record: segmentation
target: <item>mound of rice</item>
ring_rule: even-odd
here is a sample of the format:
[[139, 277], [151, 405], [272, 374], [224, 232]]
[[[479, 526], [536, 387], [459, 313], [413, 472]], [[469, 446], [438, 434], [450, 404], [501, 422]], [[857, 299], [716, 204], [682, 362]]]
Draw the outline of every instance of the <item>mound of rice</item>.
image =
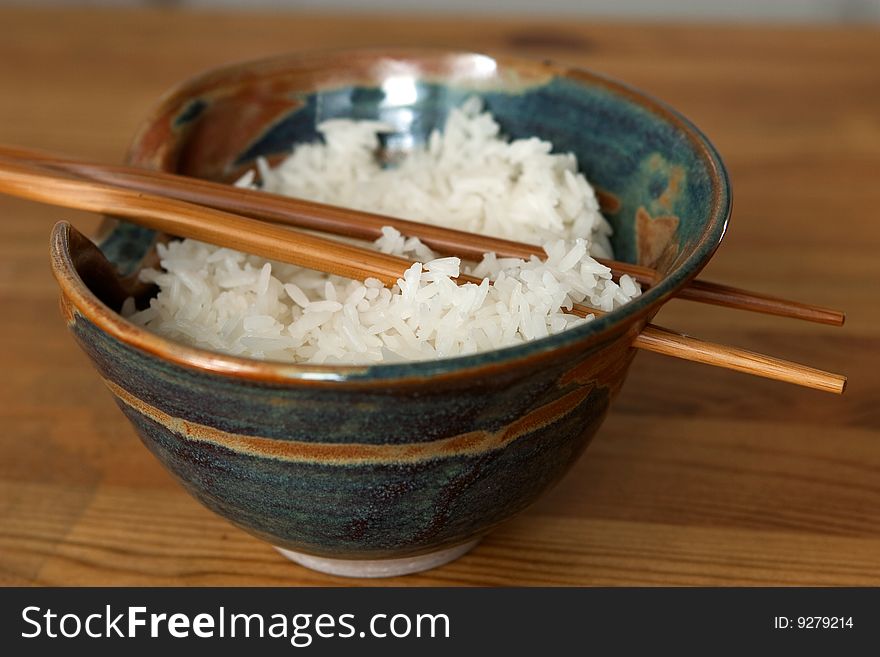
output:
[[[142, 270], [141, 280], [158, 284], [160, 291], [146, 310], [136, 311], [129, 300], [122, 312], [134, 322], [170, 338], [199, 347], [252, 358], [309, 363], [351, 364], [443, 358], [503, 347], [549, 335], [588, 321], [562, 311], [579, 302], [608, 312], [641, 293], [628, 275], [614, 283], [610, 270], [592, 257], [611, 257], [610, 226], [602, 216], [593, 190], [578, 170], [573, 154], [552, 154], [552, 144], [535, 138], [505, 141], [494, 118], [473, 99], [450, 113], [443, 132], [434, 132], [425, 147], [416, 149], [395, 167], [383, 167], [377, 159], [379, 135], [389, 127], [373, 121], [330, 120], [319, 125], [324, 142], [301, 145], [274, 170], [261, 160], [257, 162], [264, 190], [544, 245], [546, 261], [507, 259], [488, 254], [477, 265], [449, 257], [439, 258], [416, 238], [407, 238], [388, 226], [375, 244], [376, 249], [417, 260], [393, 288], [386, 288], [377, 280], [353, 281], [186, 239], [158, 247], [162, 270]], [[482, 284], [457, 285], [453, 280], [461, 271], [483, 279]], [[252, 173], [238, 183], [252, 185]]]

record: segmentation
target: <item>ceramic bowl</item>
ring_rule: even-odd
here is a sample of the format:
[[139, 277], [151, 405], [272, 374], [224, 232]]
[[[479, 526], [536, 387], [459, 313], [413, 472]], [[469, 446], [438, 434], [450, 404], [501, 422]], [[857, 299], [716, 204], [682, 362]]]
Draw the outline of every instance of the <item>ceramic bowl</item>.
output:
[[[661, 282], [624, 307], [586, 325], [523, 345], [475, 355], [429, 362], [341, 367], [260, 362], [191, 348], [142, 330], [117, 314], [121, 300], [107, 280], [115, 275], [63, 227], [55, 229], [51, 257], [68, 325], [144, 443], [192, 495], [212, 510], [312, 568], [348, 575], [400, 574], [430, 567], [459, 556], [495, 526], [526, 508], [566, 473], [595, 434], [624, 381], [635, 352], [630, 343], [660, 307], [705, 265], [722, 239], [730, 209], [730, 191], [723, 165], [707, 139], [677, 112], [631, 88], [595, 74], [555, 64], [459, 52], [406, 50], [341, 52], [283, 57], [220, 69], [192, 79], [165, 96], [135, 137], [127, 159], [132, 164], [218, 180], [235, 178], [259, 156], [276, 157], [296, 143], [317, 140], [316, 121], [334, 117], [381, 119], [396, 127], [385, 147], [406, 150], [442, 124], [449, 109], [478, 94], [511, 138], [536, 135], [577, 156], [581, 169], [599, 190], [604, 212], [614, 226], [613, 242], [618, 258], [656, 267], [666, 274]], [[122, 276], [137, 270], [156, 236], [131, 224], [108, 221], [98, 238], [103, 253]]]

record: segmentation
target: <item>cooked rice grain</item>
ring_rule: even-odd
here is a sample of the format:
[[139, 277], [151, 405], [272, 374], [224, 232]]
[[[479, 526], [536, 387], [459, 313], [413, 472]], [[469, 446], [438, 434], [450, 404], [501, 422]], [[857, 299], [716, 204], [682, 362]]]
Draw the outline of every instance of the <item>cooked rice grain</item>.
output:
[[[505, 141], [493, 117], [473, 99], [450, 113], [443, 132], [434, 132], [425, 147], [415, 149], [395, 167], [383, 167], [376, 158], [380, 133], [389, 127], [372, 121], [330, 120], [319, 125], [324, 142], [301, 145], [276, 168], [257, 162], [264, 190], [543, 245], [548, 258], [525, 261], [487, 254], [479, 263], [462, 263], [458, 258], [438, 257], [416, 238], [408, 238], [388, 226], [374, 245], [379, 250], [417, 260], [390, 290], [376, 280], [353, 281], [187, 239], [158, 247], [162, 270], [144, 269], [141, 279], [159, 285], [160, 291], [145, 310], [137, 311], [127, 302], [122, 311], [134, 322], [166, 336], [199, 347], [252, 358], [309, 363], [352, 364], [443, 358], [503, 347], [547, 336], [587, 321], [563, 311], [580, 302], [608, 312], [640, 294], [638, 284], [627, 275], [614, 282], [610, 270], [592, 257], [611, 257], [610, 226], [602, 216], [593, 190], [578, 170], [574, 155], [552, 153], [552, 144], [535, 138]], [[461, 271], [483, 279], [482, 284], [457, 285], [453, 280]], [[238, 184], [251, 186], [254, 176], [247, 175]]]

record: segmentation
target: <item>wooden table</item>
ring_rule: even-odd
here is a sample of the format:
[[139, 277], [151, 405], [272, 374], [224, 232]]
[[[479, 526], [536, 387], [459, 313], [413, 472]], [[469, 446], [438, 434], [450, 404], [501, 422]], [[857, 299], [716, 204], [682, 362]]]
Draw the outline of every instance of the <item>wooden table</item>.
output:
[[[281, 14], [1, 9], [0, 14], [0, 141], [59, 150], [109, 162], [119, 161], [139, 121], [163, 90], [197, 72], [223, 63], [290, 51], [351, 45], [440, 45], [471, 49], [503, 49], [580, 64], [629, 82], [675, 105], [704, 129], [725, 156], [737, 198], [730, 232], [705, 276], [735, 285], [848, 309], [847, 327], [837, 329], [680, 302], [669, 303], [658, 321], [702, 337], [758, 350], [850, 375], [850, 388], [843, 398], [642, 353], [610, 417], [583, 458], [561, 484], [525, 513], [496, 531], [469, 555], [441, 569], [377, 584], [422, 585], [478, 584], [737, 585], [751, 584], [880, 585], [880, 294], [880, 219], [880, 31], [869, 29], [717, 27], [559, 22], [326, 18]], [[367, 584], [320, 575], [287, 562], [268, 547], [206, 510], [188, 496], [143, 447], [64, 328], [47, 259], [48, 229], [62, 216], [90, 231], [96, 218], [0, 197], [0, 337], [3, 347], [0, 387], [0, 582], [10, 584], [83, 585], [260, 584]]]

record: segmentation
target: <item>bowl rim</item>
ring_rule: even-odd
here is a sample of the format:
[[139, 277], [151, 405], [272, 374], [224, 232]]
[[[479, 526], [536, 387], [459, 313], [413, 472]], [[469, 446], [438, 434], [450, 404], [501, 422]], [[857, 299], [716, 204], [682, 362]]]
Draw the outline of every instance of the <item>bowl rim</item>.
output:
[[629, 327], [635, 327], [632, 337], [665, 303], [702, 270], [722, 241], [729, 222], [732, 198], [728, 173], [715, 147], [692, 122], [667, 104], [627, 84], [587, 69], [569, 66], [553, 61], [485, 52], [430, 48], [357, 48], [304, 52], [254, 60], [213, 68], [184, 81], [164, 94], [141, 125], [130, 146], [128, 157], [149, 128], [172, 107], [184, 105], [194, 88], [258, 69], [306, 67], [341, 55], [358, 57], [359, 64], [366, 58], [402, 58], [426, 63], [441, 58], [490, 58], [500, 67], [530, 67], [549, 76], [558, 76], [597, 86], [634, 104], [681, 130], [705, 165], [712, 183], [708, 226], [690, 255], [658, 283], [627, 304], [587, 323], [550, 336], [495, 350], [443, 359], [362, 365], [319, 365], [254, 359], [225, 354], [187, 345], [159, 335], [132, 323], [105, 305], [85, 284], [76, 270], [69, 248], [69, 225], [57, 225], [52, 233], [51, 250], [53, 272], [63, 292], [73, 302], [74, 310], [104, 332], [130, 346], [186, 368], [242, 379], [272, 382], [328, 384], [394, 382], [459, 375], [486, 367], [495, 368], [559, 352], [567, 352], [616, 338]]

